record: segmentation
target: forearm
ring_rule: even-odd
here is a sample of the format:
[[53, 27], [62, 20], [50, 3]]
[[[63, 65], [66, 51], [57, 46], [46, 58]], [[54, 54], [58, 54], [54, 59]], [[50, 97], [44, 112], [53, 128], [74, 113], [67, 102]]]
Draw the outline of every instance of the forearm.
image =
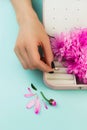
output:
[[21, 24], [25, 21], [30, 19], [37, 18], [37, 16], [35, 12], [32, 7], [31, 0], [11, 0], [12, 3], [14, 7], [16, 13], [17, 19], [19, 23], [20, 24]]

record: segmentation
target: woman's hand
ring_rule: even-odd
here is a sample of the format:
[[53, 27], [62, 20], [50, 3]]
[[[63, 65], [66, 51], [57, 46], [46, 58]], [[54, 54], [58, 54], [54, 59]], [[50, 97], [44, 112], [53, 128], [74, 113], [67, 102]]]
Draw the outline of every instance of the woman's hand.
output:
[[[30, 19], [30, 18], [25, 21], [21, 24], [20, 23], [19, 33], [16, 44], [15, 49], [14, 49], [17, 56], [25, 69], [39, 69], [43, 71], [48, 72], [53, 71], [53, 69], [51, 67], [51, 63], [53, 60], [53, 56], [50, 45], [49, 39], [42, 24], [40, 22], [37, 17], [33, 18]], [[46, 63], [45, 63], [41, 60], [40, 55], [38, 51], [38, 46], [41, 46], [43, 50]]]
[[[53, 62], [53, 56], [50, 45], [49, 39], [42, 24], [40, 22], [38, 18], [36, 13], [35, 12], [32, 7], [31, 0], [11, 0], [16, 12], [17, 19], [19, 24], [19, 33], [15, 47], [15, 49], [14, 49], [17, 56], [25, 69], [39, 69], [46, 72], [51, 72], [52, 74], [53, 69], [51, 69], [54, 67]], [[43, 50], [45, 59], [45, 62], [42, 61], [40, 55], [38, 51], [38, 46], [41, 46]], [[50, 67], [52, 66], [52, 68]]]

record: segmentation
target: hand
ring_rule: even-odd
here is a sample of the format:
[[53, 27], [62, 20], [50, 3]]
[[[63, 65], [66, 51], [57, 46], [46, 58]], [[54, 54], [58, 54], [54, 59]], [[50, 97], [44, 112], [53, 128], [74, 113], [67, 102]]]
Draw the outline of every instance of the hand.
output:
[[[51, 67], [51, 63], [53, 60], [53, 56], [50, 45], [49, 38], [47, 35], [43, 26], [38, 19], [38, 18], [33, 19], [31, 18], [30, 20], [30, 17], [28, 21], [28, 19], [26, 20], [20, 25], [19, 30], [19, 34], [17, 40], [16, 45], [14, 50], [21, 63], [25, 69], [40, 69], [42, 71], [49, 72], [54, 70]], [[38, 46], [41, 46], [43, 50], [45, 59], [45, 62], [43, 62], [40, 58], [40, 56], [38, 50]]]

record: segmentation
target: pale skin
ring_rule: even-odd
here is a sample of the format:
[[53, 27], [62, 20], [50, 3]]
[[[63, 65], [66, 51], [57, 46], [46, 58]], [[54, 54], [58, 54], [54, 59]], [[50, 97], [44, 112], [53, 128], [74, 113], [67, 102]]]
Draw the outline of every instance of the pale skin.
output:
[[[19, 22], [19, 32], [18, 36], [14, 50], [21, 63], [25, 69], [38, 69], [44, 72], [53, 72], [53, 67], [52, 69], [51, 64], [53, 60], [53, 56], [50, 44], [49, 38], [43, 26], [39, 20], [37, 15], [35, 11], [34, 11], [32, 7], [31, 0], [11, 0], [12, 3], [14, 7], [16, 13], [18, 24]], [[42, 47], [44, 54], [45, 63], [40, 57], [40, 55], [38, 51], [38, 48], [39, 45]]]

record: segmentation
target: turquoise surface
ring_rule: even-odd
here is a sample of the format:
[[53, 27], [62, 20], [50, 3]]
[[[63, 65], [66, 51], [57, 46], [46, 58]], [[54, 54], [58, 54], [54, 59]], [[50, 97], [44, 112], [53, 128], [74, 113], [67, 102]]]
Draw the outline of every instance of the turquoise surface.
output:
[[[9, 0], [0, 0], [0, 130], [87, 130], [87, 91], [77, 90], [79, 91], [58, 91], [52, 90], [45, 86], [43, 82], [43, 76], [42, 72], [38, 71], [39, 70], [33, 71], [27, 70], [27, 71], [23, 69], [13, 50], [15, 45], [16, 40], [18, 33], [18, 26], [13, 8]], [[52, 97], [56, 100], [58, 104], [57, 107], [55, 107], [47, 106], [50, 108], [46, 111], [43, 106], [39, 115], [35, 115], [33, 111], [33, 109], [29, 110], [27, 110], [25, 106], [30, 99], [28, 99], [24, 98], [24, 94], [27, 93], [27, 87], [32, 83], [34, 83], [37, 87], [39, 91], [43, 91], [48, 98]], [[33, 5], [38, 14], [40, 19], [42, 19], [41, 16], [41, 12], [42, 2], [38, 0], [33, 0]]]

